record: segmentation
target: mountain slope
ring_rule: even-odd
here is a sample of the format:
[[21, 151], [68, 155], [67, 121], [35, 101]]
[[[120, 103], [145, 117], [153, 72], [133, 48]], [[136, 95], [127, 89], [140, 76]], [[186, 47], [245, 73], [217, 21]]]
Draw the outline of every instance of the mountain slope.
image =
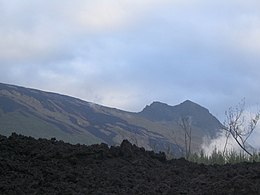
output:
[[193, 149], [199, 151], [203, 136], [207, 136], [214, 137], [222, 124], [204, 108], [190, 101], [188, 101], [176, 106], [170, 106], [156, 101], [139, 113], [132, 113], [87, 102], [76, 98], [48, 92], [5, 84], [0, 84], [0, 134], [9, 135], [14, 131], [28, 136], [49, 138], [54, 137], [72, 143], [77, 143], [90, 144], [104, 142], [110, 145], [120, 144], [123, 139], [128, 139], [136, 145], [145, 147], [146, 149], [163, 150], [171, 150], [181, 153], [181, 149], [184, 143], [182, 131], [176, 122], [181, 117], [188, 116], [192, 118], [193, 138]]

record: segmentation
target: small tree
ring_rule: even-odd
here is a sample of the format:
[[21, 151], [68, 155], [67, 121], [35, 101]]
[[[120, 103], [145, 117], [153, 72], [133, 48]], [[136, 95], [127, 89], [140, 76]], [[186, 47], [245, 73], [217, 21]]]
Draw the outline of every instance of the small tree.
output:
[[180, 126], [184, 133], [185, 150], [185, 155], [186, 159], [190, 159], [189, 158], [191, 154], [191, 143], [192, 137], [191, 132], [192, 134], [191, 122], [191, 118], [189, 117], [181, 117], [178, 122], [179, 127]]
[[245, 124], [245, 119], [244, 115], [245, 107], [245, 100], [243, 99], [235, 108], [231, 107], [225, 113], [226, 117], [226, 121], [224, 123], [224, 128], [223, 128], [226, 132], [226, 141], [224, 146], [223, 155], [225, 155], [226, 150], [228, 142], [230, 136], [233, 137], [236, 142], [240, 147], [243, 151], [245, 151], [248, 155], [252, 156], [252, 154], [247, 148], [247, 141], [255, 129], [258, 122], [260, 115], [259, 111], [256, 113], [254, 117], [251, 117], [248, 124]]

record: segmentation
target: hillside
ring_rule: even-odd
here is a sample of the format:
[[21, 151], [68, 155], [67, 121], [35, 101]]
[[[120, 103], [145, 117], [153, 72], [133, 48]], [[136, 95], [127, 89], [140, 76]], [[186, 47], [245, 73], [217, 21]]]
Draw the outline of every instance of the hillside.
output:
[[32, 89], [16, 86], [4, 84], [0, 84], [0, 133], [7, 136], [14, 132], [37, 138], [48, 138], [55, 137], [59, 140], [63, 140], [67, 142], [74, 143], [91, 144], [104, 142], [110, 145], [117, 145], [121, 143], [123, 139], [127, 139], [136, 145], [145, 147], [146, 149], [161, 150], [165, 151], [168, 150], [174, 151], [176, 154], [180, 154], [184, 143], [183, 138], [183, 130], [179, 127], [177, 123], [180, 118], [188, 116], [192, 119], [192, 146], [193, 150], [198, 151], [202, 142], [203, 136], [214, 137], [221, 127], [221, 123], [205, 108], [197, 104], [190, 101], [186, 101], [176, 106], [172, 106], [159, 102], [155, 102], [150, 105], [145, 107], [141, 112], [134, 113], [107, 107], [92, 103], [68, 96]]
[[205, 134], [209, 134], [212, 137], [216, 135], [216, 127], [220, 127], [221, 125], [219, 121], [209, 112], [209, 110], [189, 100], [186, 100], [186, 101], [180, 104], [175, 106], [171, 106], [164, 103], [158, 102], [153, 102], [150, 106], [146, 106], [139, 114], [141, 116], [148, 119], [153, 121], [160, 122], [178, 121], [181, 117], [185, 117], [188, 116], [192, 117], [192, 125], [204, 131]]
[[243, 195], [254, 194], [260, 194], [260, 163], [244, 163], [232, 165], [228, 164], [223, 166], [217, 165], [208, 166], [189, 162], [183, 159], [166, 161], [164, 153], [156, 154], [153, 152], [148, 152], [131, 144], [126, 140], [122, 142], [120, 146], [110, 148], [105, 144], [88, 146], [84, 145], [71, 145], [54, 139], [50, 140], [42, 139], [36, 140], [30, 137], [25, 137], [17, 134], [13, 134], [9, 138], [0, 136], [0, 190], [1, 194], [69, 194], [147, 194], [151, 195], [160, 194], [237, 194]]

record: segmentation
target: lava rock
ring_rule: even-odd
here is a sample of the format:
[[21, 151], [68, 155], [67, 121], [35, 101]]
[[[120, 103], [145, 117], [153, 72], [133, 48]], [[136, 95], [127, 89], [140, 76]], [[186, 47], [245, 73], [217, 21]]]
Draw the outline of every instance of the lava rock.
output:
[[140, 148], [126, 140], [123, 141], [120, 146], [112, 146], [110, 147], [106, 144], [97, 144], [89, 146], [79, 144], [75, 145], [70, 144], [59, 141], [53, 138], [51, 140], [43, 139], [36, 139], [15, 134], [12, 134], [9, 138], [0, 135], [0, 194], [99, 194], [260, 194], [260, 163], [243, 163], [231, 165], [206, 165], [193, 163], [182, 159], [178, 159], [167, 161], [164, 153], [155, 153], [151, 151], [145, 151], [144, 148]]

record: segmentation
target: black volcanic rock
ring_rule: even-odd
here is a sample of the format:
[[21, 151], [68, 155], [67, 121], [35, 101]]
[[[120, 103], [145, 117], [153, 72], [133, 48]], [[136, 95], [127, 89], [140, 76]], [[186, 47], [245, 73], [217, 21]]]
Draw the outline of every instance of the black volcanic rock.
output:
[[0, 194], [12, 195], [17, 194], [21, 195], [40, 194], [132, 194], [215, 194], [260, 194], [260, 163], [243, 163], [232, 165], [213, 165], [209, 166], [189, 162], [184, 159], [165, 161], [165, 154], [156, 154], [137, 147], [126, 140], [119, 146], [110, 148], [105, 144], [87, 146], [83, 145], [73, 145], [52, 139], [53, 140], [41, 139], [37, 140], [33, 138], [15, 134], [8, 138], [0, 135]]

